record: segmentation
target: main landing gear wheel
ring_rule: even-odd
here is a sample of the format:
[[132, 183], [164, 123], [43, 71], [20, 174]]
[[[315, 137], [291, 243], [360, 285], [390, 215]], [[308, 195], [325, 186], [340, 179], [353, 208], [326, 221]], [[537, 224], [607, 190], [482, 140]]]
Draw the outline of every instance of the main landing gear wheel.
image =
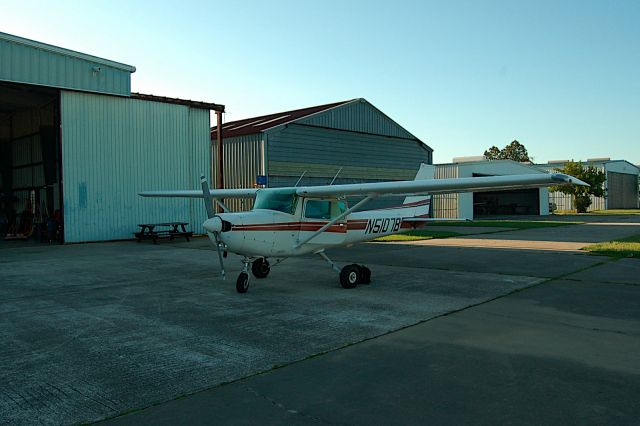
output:
[[246, 293], [249, 287], [249, 277], [247, 273], [243, 272], [239, 274], [236, 284], [236, 289], [238, 293]]
[[262, 258], [258, 258], [252, 263], [252, 267], [251, 269], [254, 276], [259, 279], [267, 277], [270, 271], [270, 267], [269, 263], [266, 259]]
[[365, 266], [363, 265], [359, 265], [361, 274], [360, 281], [361, 284], [370, 284], [371, 282], [371, 270]]
[[340, 273], [340, 282], [342, 287], [346, 289], [350, 289], [355, 288], [360, 281], [361, 277], [361, 268], [357, 265], [354, 264], [343, 267]]

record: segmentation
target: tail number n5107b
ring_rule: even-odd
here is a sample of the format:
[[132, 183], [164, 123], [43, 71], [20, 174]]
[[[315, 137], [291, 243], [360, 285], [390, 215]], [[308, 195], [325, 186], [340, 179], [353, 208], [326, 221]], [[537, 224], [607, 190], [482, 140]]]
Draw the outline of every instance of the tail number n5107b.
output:
[[376, 219], [369, 219], [365, 230], [365, 234], [378, 233], [397, 232], [400, 228], [402, 222], [402, 218], [378, 218]]

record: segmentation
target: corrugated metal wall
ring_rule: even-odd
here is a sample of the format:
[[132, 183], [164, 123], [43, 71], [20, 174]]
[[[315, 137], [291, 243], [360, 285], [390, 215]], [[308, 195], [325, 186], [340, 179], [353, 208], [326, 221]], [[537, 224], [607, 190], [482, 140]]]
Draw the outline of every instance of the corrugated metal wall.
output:
[[[78, 58], [64, 53], [64, 49], [57, 48], [6, 34], [0, 33], [0, 80], [69, 89], [123, 95], [130, 95], [130, 75], [134, 68], [123, 65], [123, 68], [108, 65], [111, 61], [103, 60], [96, 58], [92, 61], [90, 56], [80, 54]], [[101, 67], [99, 72], [93, 71], [96, 66]]]
[[62, 91], [61, 99], [65, 241], [75, 242], [132, 238], [138, 223], [170, 221], [188, 221], [195, 232], [202, 232], [201, 225], [206, 216], [201, 200], [141, 198], [136, 194], [143, 190], [184, 189], [200, 189], [199, 178], [202, 173], [209, 178], [210, 145], [209, 132], [209, 111], [177, 105], [123, 98]]
[[[255, 186], [257, 175], [264, 174], [264, 170], [262, 134], [256, 134], [223, 139], [223, 151], [223, 156], [224, 188], [250, 188]], [[240, 199], [234, 200], [230, 199], [225, 201], [225, 205], [232, 211], [239, 211], [250, 210], [253, 205], [253, 200], [249, 199]], [[213, 152], [214, 176], [217, 176], [217, 140], [213, 139]]]
[[[433, 196], [432, 201], [432, 217], [437, 218], [459, 218], [458, 198], [458, 194], [438, 194]], [[437, 179], [458, 178], [458, 166], [455, 164], [445, 164], [443, 165], [436, 165], [434, 178]]]
[[[294, 124], [275, 132], [268, 133], [266, 139], [269, 181], [269, 187], [294, 185], [300, 176], [306, 172], [300, 185], [328, 184], [342, 167], [336, 183], [357, 183], [396, 180], [413, 180], [421, 163], [429, 163], [429, 152], [416, 142], [405, 139], [323, 128], [300, 126]], [[403, 199], [381, 198], [369, 203], [366, 208], [382, 208], [397, 204]], [[335, 124], [344, 127], [344, 122]], [[358, 201], [349, 199], [350, 203]]]
[[333, 164], [338, 163], [345, 166], [392, 169], [412, 169], [416, 173], [421, 162], [428, 162], [428, 151], [422, 144], [411, 140], [361, 133], [330, 129], [308, 127], [292, 124], [282, 130], [267, 134], [267, 156], [269, 163], [269, 173], [274, 174], [271, 170], [272, 163], [285, 162], [300, 163]]
[[377, 135], [383, 135], [409, 139], [416, 139], [413, 135], [363, 99], [361, 99], [297, 121], [298, 124], [360, 132]]

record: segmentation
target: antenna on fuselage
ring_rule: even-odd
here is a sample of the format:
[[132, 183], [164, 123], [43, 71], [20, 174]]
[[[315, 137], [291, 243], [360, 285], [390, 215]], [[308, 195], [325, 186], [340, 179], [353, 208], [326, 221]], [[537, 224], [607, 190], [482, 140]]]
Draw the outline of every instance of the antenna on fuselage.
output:
[[295, 187], [297, 187], [300, 182], [306, 173], [307, 171], [306, 169], [301, 175], [298, 180], [294, 186]]
[[329, 185], [330, 186], [332, 185], [342, 170], [343, 168], [342, 166], [338, 171], [334, 177], [331, 181]]

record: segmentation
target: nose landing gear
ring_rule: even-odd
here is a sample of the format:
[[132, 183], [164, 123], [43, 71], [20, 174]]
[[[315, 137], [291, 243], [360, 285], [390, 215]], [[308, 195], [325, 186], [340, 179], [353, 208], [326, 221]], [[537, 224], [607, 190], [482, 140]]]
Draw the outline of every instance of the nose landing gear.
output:
[[249, 286], [249, 277], [248, 272], [250, 260], [251, 259], [245, 258], [242, 261], [244, 266], [243, 267], [243, 271], [240, 273], [236, 282], [236, 289], [238, 293], [247, 293]]
[[257, 258], [252, 262], [250, 258], [246, 257], [242, 259], [243, 266], [243, 271], [240, 273], [236, 282], [236, 289], [238, 293], [247, 293], [249, 286], [249, 266], [251, 263], [251, 271], [254, 277], [261, 279], [266, 278], [270, 272], [270, 265], [266, 258]]

